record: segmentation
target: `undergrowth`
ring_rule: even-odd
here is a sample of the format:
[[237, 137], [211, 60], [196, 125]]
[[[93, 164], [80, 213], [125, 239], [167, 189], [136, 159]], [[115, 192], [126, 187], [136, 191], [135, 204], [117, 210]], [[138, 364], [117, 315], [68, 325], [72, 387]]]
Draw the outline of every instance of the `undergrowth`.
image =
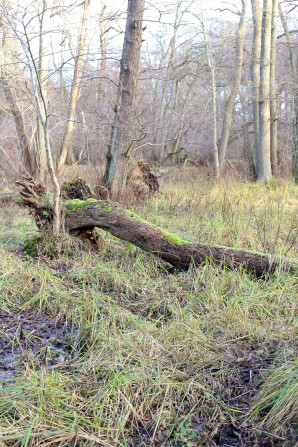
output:
[[[297, 397], [297, 278], [280, 270], [264, 281], [241, 271], [233, 271], [207, 263], [198, 267], [193, 266], [186, 272], [169, 272], [165, 264], [139, 249], [105, 234], [112, 248], [96, 255], [80, 251], [75, 244], [67, 243], [67, 250], [54, 251], [53, 257], [42, 251], [36, 259], [22, 250], [25, 239], [37, 233], [34, 225], [23, 210], [14, 206], [0, 211], [0, 295], [1, 309], [11, 312], [32, 309], [79, 328], [79, 341], [73, 360], [52, 369], [29, 363], [21, 376], [2, 384], [0, 391], [0, 444], [21, 446], [72, 445], [134, 446], [141, 445], [195, 446], [224, 445], [224, 427], [232, 426], [242, 434], [244, 445], [260, 445], [257, 440], [271, 433], [274, 445], [292, 446], [297, 422], [295, 408]], [[297, 260], [297, 189], [288, 182], [279, 182], [275, 189], [260, 185], [229, 181], [216, 183], [202, 179], [195, 183], [182, 178], [175, 183], [164, 182], [160, 196], [134, 207], [133, 211], [155, 224], [187, 240], [261, 251]]]

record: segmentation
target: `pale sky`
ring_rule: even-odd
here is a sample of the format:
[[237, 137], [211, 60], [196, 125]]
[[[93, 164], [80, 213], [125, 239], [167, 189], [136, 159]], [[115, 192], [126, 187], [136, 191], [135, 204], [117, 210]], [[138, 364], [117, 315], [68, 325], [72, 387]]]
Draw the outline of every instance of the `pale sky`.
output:
[[[99, 23], [101, 7], [103, 2], [108, 4], [107, 13], [121, 11], [119, 20], [108, 23], [107, 27], [111, 26], [115, 29], [108, 32], [108, 57], [119, 59], [120, 57], [125, 26], [125, 20], [127, 5], [127, 0], [91, 0], [88, 22], [88, 48], [90, 55], [90, 59], [92, 63], [92, 53], [98, 59], [100, 46], [99, 41]], [[234, 0], [230, 2], [222, 0], [181, 0], [181, 10], [188, 6], [188, 12], [183, 15], [183, 24], [179, 32], [182, 36], [188, 29], [196, 27], [201, 28], [197, 17], [200, 14], [202, 4], [207, 25], [209, 20], [228, 22], [226, 21], [238, 22], [239, 16], [228, 11], [228, 9], [236, 11], [241, 9], [241, 0]], [[145, 0], [146, 8], [144, 18], [146, 29], [144, 33], [144, 47], [153, 48], [156, 42], [153, 36], [158, 33], [165, 41], [171, 37], [173, 30], [172, 26], [174, 22], [177, 0]], [[81, 0], [65, 0], [63, 4], [78, 5], [65, 14], [65, 20], [58, 16], [50, 20], [49, 27], [56, 61], [59, 66], [59, 53], [61, 53], [61, 44], [65, 39], [60, 32], [64, 29], [68, 29], [68, 34], [72, 36], [72, 40], [75, 48], [82, 11]], [[17, 0], [12, 0], [12, 6], [21, 8], [25, 11], [29, 4], [27, 14], [24, 20], [31, 23], [34, 36], [32, 43], [35, 55], [38, 50], [38, 17], [36, 12], [38, 4], [37, 0], [25, 0], [21, 3]], [[71, 71], [72, 60], [68, 66]]]

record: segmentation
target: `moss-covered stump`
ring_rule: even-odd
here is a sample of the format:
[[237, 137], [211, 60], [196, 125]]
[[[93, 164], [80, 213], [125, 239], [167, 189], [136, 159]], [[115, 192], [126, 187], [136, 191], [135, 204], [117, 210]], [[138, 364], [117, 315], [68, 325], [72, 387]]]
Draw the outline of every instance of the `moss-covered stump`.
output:
[[75, 179], [69, 180], [63, 183], [61, 187], [61, 193], [63, 200], [67, 200], [76, 199], [85, 200], [92, 197], [96, 197], [94, 191], [92, 191], [91, 187], [84, 182], [81, 178], [77, 178], [79, 179]]
[[159, 189], [159, 183], [156, 175], [153, 174], [148, 164], [142, 161], [138, 161], [131, 171], [129, 175], [127, 187], [133, 197], [138, 200], [142, 200], [146, 197], [155, 194]]

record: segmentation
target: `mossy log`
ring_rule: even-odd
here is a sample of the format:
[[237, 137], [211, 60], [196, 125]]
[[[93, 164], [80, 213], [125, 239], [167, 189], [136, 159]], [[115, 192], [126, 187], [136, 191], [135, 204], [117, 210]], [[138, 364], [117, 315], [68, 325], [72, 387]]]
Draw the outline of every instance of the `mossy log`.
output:
[[[73, 235], [78, 236], [87, 230], [92, 232], [95, 228], [103, 229], [119, 239], [127, 241], [142, 249], [155, 255], [179, 269], [187, 269], [192, 263], [201, 264], [208, 260], [233, 267], [242, 266], [248, 271], [252, 271], [259, 277], [275, 271], [279, 264], [268, 255], [225, 247], [197, 243], [193, 244], [180, 238], [176, 235], [160, 228], [147, 221], [113, 201], [107, 200], [98, 200], [93, 197], [86, 200], [75, 199], [63, 202], [63, 210], [64, 228]], [[31, 202], [28, 197], [28, 186], [25, 193], [21, 191], [21, 196], [24, 200], [24, 204], [30, 207], [32, 215], [36, 218], [39, 228], [41, 223], [40, 214], [45, 219], [51, 220], [51, 212], [44, 207], [46, 202], [40, 196], [40, 202], [37, 198], [37, 194], [33, 191], [35, 188], [31, 185], [29, 190], [34, 192]], [[40, 193], [44, 193], [43, 189], [37, 186], [36, 190]], [[49, 229], [49, 223], [45, 226]], [[38, 205], [38, 212], [35, 211]]]
[[75, 200], [65, 203], [66, 211], [65, 223], [67, 228], [70, 232], [75, 232], [81, 229], [87, 228], [97, 227], [109, 232], [116, 237], [129, 242], [137, 246], [142, 249], [155, 255], [179, 269], [187, 269], [193, 261], [196, 264], [201, 264], [205, 262], [209, 259], [217, 263], [226, 263], [231, 266], [243, 265], [248, 271], [252, 271], [258, 276], [262, 276], [267, 273], [271, 273], [275, 271], [277, 267], [277, 263], [271, 260], [269, 256], [261, 254], [223, 247], [200, 244], [193, 244], [187, 241], [181, 239], [176, 235], [155, 226], [130, 211], [123, 208], [117, 203], [110, 201], [99, 201], [94, 199], [90, 199], [86, 201]]

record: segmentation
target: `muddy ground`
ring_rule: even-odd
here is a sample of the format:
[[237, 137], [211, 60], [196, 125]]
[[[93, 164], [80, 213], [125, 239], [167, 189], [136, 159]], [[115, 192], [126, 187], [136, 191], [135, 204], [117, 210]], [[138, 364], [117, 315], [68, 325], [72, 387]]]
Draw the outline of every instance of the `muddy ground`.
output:
[[78, 333], [78, 329], [69, 324], [64, 321], [59, 321], [49, 316], [45, 316], [37, 315], [36, 311], [30, 310], [17, 313], [0, 310], [0, 386], [13, 379], [22, 375], [27, 364], [32, 368], [46, 368], [51, 369], [58, 365], [62, 365], [72, 359], [75, 353], [76, 349]]
[[[37, 314], [35, 310], [28, 310], [16, 313], [0, 311], [0, 388], [22, 376], [27, 366], [38, 369], [43, 368], [52, 369], [69, 365], [75, 356], [79, 354], [79, 330], [70, 323], [59, 321], [51, 316]], [[147, 447], [151, 446], [172, 447], [265, 447], [296, 446], [298, 441], [297, 433], [291, 430], [283, 437], [256, 430], [253, 424], [237, 418], [237, 421], [209, 421], [194, 416], [185, 431], [177, 437], [178, 427], [171, 432], [165, 427], [160, 427], [154, 437], [153, 444], [150, 429], [141, 426], [127, 437], [126, 442], [128, 447]], [[236, 357], [241, 360], [238, 366], [238, 373], [234, 378], [228, 377], [223, 398], [230, 407], [245, 413], [262, 382], [262, 372], [267, 369], [274, 359], [274, 349], [267, 351], [261, 351], [256, 348], [249, 348], [245, 344], [237, 347]], [[211, 376], [219, 371], [210, 370], [205, 373]]]

